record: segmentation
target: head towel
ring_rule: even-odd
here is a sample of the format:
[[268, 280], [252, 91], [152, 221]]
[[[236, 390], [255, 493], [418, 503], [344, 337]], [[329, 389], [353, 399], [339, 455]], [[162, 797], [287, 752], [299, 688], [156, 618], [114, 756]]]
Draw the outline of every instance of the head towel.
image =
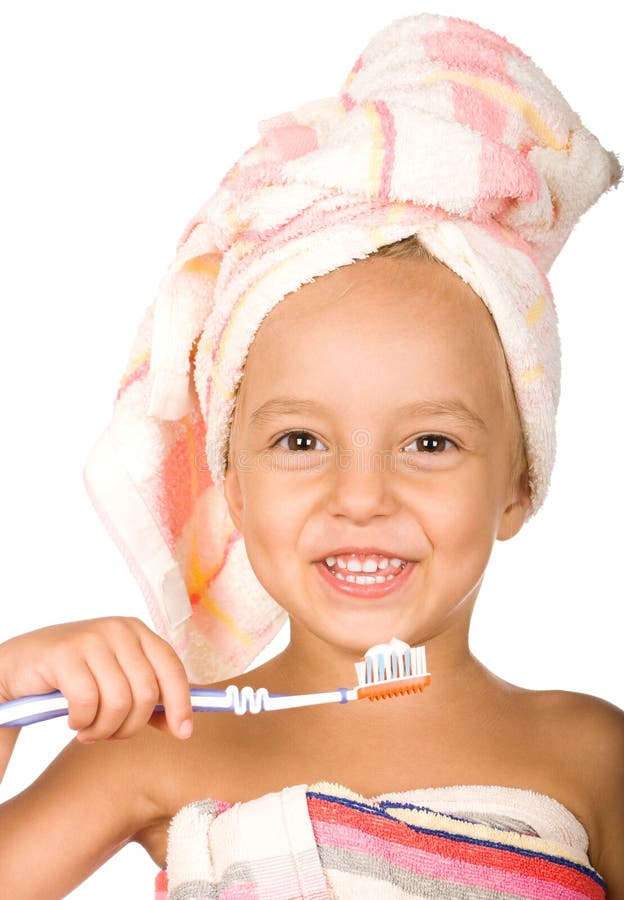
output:
[[491, 311], [501, 339], [519, 411], [529, 468], [533, 514], [542, 506], [555, 456], [555, 417], [560, 391], [560, 348], [556, 313], [547, 273], [580, 216], [622, 176], [617, 156], [603, 148], [540, 68], [511, 42], [471, 21], [422, 13], [396, 20], [373, 37], [354, 64], [336, 97], [321, 99], [259, 123], [259, 139], [226, 173], [217, 189], [187, 225], [155, 299], [141, 322], [115, 402], [112, 420], [90, 455], [83, 474], [89, 495], [144, 591], [156, 629], [173, 643], [194, 681], [215, 681], [243, 671], [281, 627], [287, 615], [261, 586], [249, 563], [242, 537], [231, 522], [223, 494], [223, 477], [236, 392], [251, 343], [262, 320], [286, 294], [336, 268], [364, 258], [381, 246], [418, 233], [423, 245], [472, 287]]

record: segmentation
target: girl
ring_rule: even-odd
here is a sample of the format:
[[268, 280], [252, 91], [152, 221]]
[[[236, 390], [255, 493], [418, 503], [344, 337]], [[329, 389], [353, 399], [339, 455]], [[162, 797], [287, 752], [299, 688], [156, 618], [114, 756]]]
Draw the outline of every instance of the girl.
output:
[[[111, 426], [99, 443], [86, 471], [91, 497], [139, 576], [157, 624], [179, 653], [137, 621], [114, 619], [61, 626], [13, 639], [0, 648], [1, 699], [58, 688], [70, 698], [70, 725], [82, 732], [33, 786], [4, 805], [3, 874], [11, 897], [62, 896], [129, 840], [138, 841], [169, 874], [170, 896], [214, 896], [215, 890], [265, 889], [272, 896], [382, 896], [400, 888], [410, 896], [478, 896], [544, 896], [547, 881], [593, 896], [605, 886], [617, 900], [624, 880], [615, 841], [622, 827], [622, 713], [591, 695], [526, 690], [496, 677], [470, 652], [469, 623], [493, 544], [513, 537], [544, 500], [552, 463], [559, 366], [556, 321], [545, 274], [580, 213], [620, 177], [619, 168], [518, 48], [471, 23], [423, 14], [390, 24], [359, 56], [337, 100], [320, 102], [261, 124], [261, 139], [229, 173], [183, 235], [177, 257], [138, 335]], [[432, 683], [425, 693], [376, 704], [310, 707], [254, 717], [197, 716], [189, 739], [188, 675], [218, 687], [233, 682], [290, 694], [328, 690], [353, 681], [353, 664], [369, 646], [394, 637], [425, 646]], [[337, 842], [325, 841], [317, 801], [333, 811], [383, 809], [387, 829], [401, 821], [371, 799], [382, 796], [408, 812], [398, 843], [430, 837], [387, 867], [363, 820], [349, 826], [366, 837], [358, 862]], [[290, 618], [290, 644], [277, 658], [238, 676], [282, 623], [273, 598]], [[160, 697], [170, 734], [143, 728]], [[454, 858], [430, 841], [435, 831], [473, 855]], [[24, 872], [32, 837], [39, 840], [41, 874]], [[45, 810], [56, 802], [65, 812], [50, 841]], [[501, 843], [523, 866], [492, 860], [492, 847]], [[528, 870], [526, 859], [547, 861], [552, 867]], [[226, 857], [228, 827], [239, 843]], [[16, 735], [4, 733], [7, 756]], [[298, 894], [287, 880], [297, 871]]]

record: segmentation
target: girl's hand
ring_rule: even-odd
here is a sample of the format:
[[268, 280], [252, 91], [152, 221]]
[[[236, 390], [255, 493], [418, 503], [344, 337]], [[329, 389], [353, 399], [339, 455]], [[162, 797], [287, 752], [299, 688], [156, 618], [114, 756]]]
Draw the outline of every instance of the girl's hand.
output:
[[[172, 647], [137, 618], [123, 617], [108, 617], [51, 626], [21, 635], [0, 644], [0, 702], [59, 689], [69, 701], [69, 728], [78, 731], [77, 739], [84, 744], [99, 740], [129, 738], [148, 723], [181, 738], [188, 738], [192, 731], [192, 712], [188, 679], [182, 663]], [[154, 705], [162, 703], [166, 713], [154, 713]]]

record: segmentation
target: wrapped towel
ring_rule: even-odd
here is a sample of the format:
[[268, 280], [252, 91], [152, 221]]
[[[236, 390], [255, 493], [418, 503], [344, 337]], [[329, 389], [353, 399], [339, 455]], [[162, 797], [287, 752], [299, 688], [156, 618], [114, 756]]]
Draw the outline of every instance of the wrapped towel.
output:
[[605, 900], [605, 886], [602, 877], [589, 865], [585, 831], [572, 813], [552, 798], [526, 790], [491, 786], [468, 785], [393, 794], [367, 799], [340, 784], [321, 782], [309, 786], [299, 785], [233, 805], [208, 799], [185, 807], [171, 821], [168, 851], [168, 900], [250, 897], [269, 900], [399, 900], [417, 898], [486, 900], [528, 898], [535, 900]]
[[622, 176], [617, 156], [604, 149], [541, 70], [518, 47], [476, 23], [425, 13], [394, 21], [373, 38], [355, 62], [337, 96], [314, 101], [259, 123], [260, 139], [226, 173], [214, 194], [188, 223], [155, 301], [144, 316], [119, 388], [111, 422], [89, 457], [84, 474], [90, 497], [140, 583], [157, 630], [173, 643], [193, 681], [214, 682], [244, 671], [284, 623], [286, 615], [264, 589], [250, 566], [241, 535], [232, 524], [223, 495], [223, 479], [236, 393], [249, 347], [263, 318], [288, 293], [323, 274], [416, 233], [428, 249], [474, 288], [491, 312], [500, 335], [518, 405], [529, 469], [532, 513], [543, 503], [555, 455], [555, 414], [559, 397], [560, 353], [556, 311], [546, 274], [580, 216]]
[[161, 870], [156, 877], [155, 890], [155, 900], [167, 900], [168, 888], [168, 880], [166, 870]]

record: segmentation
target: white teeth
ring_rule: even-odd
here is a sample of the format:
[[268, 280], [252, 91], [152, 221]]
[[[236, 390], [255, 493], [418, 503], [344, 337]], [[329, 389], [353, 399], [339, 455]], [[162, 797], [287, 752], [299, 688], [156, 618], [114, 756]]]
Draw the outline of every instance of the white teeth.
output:
[[358, 559], [354, 557], [330, 557], [325, 558], [325, 562], [330, 569], [336, 566], [341, 569], [359, 573], [362, 572], [373, 574], [379, 571], [383, 571], [391, 565], [398, 570], [405, 562], [398, 558], [390, 558], [382, 557], [378, 560], [372, 557], [368, 557], [362, 562]]
[[378, 575], [374, 577], [367, 575], [357, 575], [350, 574], [345, 577], [340, 573], [336, 573], [335, 577], [341, 580], [345, 580], [352, 583], [365, 584], [383, 583], [393, 579], [395, 576], [391, 574], [387, 576]]

